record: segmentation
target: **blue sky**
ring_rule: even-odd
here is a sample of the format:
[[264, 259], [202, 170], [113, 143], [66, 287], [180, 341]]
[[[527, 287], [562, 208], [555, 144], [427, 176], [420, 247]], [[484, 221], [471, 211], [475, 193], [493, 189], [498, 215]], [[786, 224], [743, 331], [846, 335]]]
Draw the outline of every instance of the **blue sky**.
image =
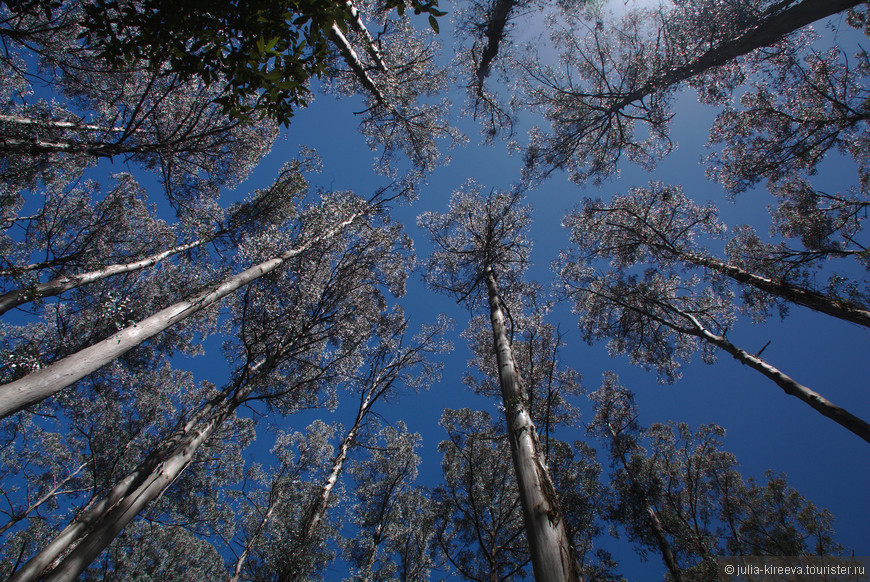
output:
[[[623, 383], [636, 392], [642, 425], [671, 420], [688, 422], [692, 427], [713, 422], [727, 428], [726, 449], [736, 454], [745, 475], [762, 479], [765, 469], [786, 473], [790, 484], [819, 506], [833, 511], [838, 541], [857, 555], [870, 555], [870, 543], [866, 534], [870, 505], [866, 486], [870, 481], [870, 461], [866, 443], [779, 389], [768, 380], [725, 355], [712, 367], [695, 358], [675, 385], [658, 385], [654, 374], [632, 367], [626, 357], [610, 359], [603, 344], [587, 345], [581, 341], [574, 316], [563, 306], [555, 310], [549, 321], [560, 324], [568, 343], [562, 355], [566, 363], [581, 372], [588, 390], [597, 389], [604, 369], [616, 369]], [[700, 202], [715, 201], [729, 227], [748, 222], [764, 234], [770, 221], [765, 207], [772, 200], [765, 191], [747, 192], [731, 204], [719, 185], [705, 180], [700, 160], [715, 110], [699, 105], [692, 92], [685, 92], [676, 104], [672, 135], [679, 147], [651, 173], [624, 163], [619, 177], [598, 187], [579, 187], [558, 173], [527, 197], [535, 209], [533, 269], [528, 276], [549, 286], [553, 276], [550, 266], [559, 249], [568, 244], [568, 234], [559, 224], [564, 213], [587, 196], [606, 198], [653, 179], [680, 184]], [[728, 336], [733, 342], [755, 352], [770, 340], [764, 357], [788, 374], [861, 417], [870, 419], [870, 386], [864, 358], [868, 356], [868, 330], [794, 306], [788, 319], [771, 318], [763, 325], [753, 325], [744, 318]], [[371, 171], [374, 155], [357, 132], [354, 111], [361, 110], [360, 101], [318, 95], [308, 109], [299, 112], [257, 171], [234, 192], [227, 195], [227, 203], [271, 182], [281, 164], [295, 155], [301, 145], [315, 148], [323, 158], [323, 173], [312, 178], [313, 185], [331, 189], [349, 189], [365, 196], [387, 181]], [[406, 395], [399, 404], [379, 410], [390, 420], [404, 420], [411, 430], [423, 434], [421, 483], [432, 485], [441, 477], [436, 444], [446, 436], [437, 423], [444, 407], [473, 406], [496, 414], [496, 403], [471, 395], [459, 381], [466, 368], [465, 346], [458, 334], [468, 323], [468, 313], [449, 298], [426, 290], [417, 274], [413, 275], [402, 303], [414, 329], [445, 312], [456, 320], [455, 352], [446, 356], [442, 381], [426, 393]], [[519, 180], [522, 158], [510, 155], [501, 141], [491, 146], [480, 145], [477, 127], [466, 119], [458, 123], [471, 139], [466, 146], [449, 152], [454, 161], [434, 172], [414, 206], [395, 209], [394, 216], [405, 223], [422, 260], [429, 249], [424, 234], [415, 227], [416, 216], [427, 210], [445, 212], [451, 192], [471, 177], [488, 188], [508, 188]], [[656, 556], [644, 565], [621, 544], [605, 542], [622, 564], [622, 573], [632, 579], [657, 579], [664, 570]], [[841, 158], [825, 162], [817, 178], [832, 186], [855, 175], [852, 166]], [[562, 433], [563, 440], [586, 439], [580, 427], [572, 434]], [[215, 369], [213, 360], [191, 362], [199, 369]], [[453, 44], [446, 26], [439, 37], [446, 48]], [[454, 110], [457, 116], [464, 96], [454, 93]], [[309, 419], [287, 419], [301, 430]], [[517, 136], [522, 140], [531, 125], [523, 123]], [[355, 409], [356, 403], [349, 399], [340, 405]]]

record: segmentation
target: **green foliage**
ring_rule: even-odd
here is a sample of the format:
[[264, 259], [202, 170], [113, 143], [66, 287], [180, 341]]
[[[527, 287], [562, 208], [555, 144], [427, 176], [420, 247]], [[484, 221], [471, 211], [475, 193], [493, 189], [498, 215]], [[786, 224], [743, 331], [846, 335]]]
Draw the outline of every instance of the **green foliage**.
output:
[[[295, 110], [306, 106], [311, 96], [307, 81], [324, 73], [331, 50], [328, 39], [334, 22], [344, 29], [349, 15], [349, 4], [340, 0], [274, 0], [267, 2], [244, 0], [193, 0], [185, 3], [172, 0], [146, 0], [142, 3], [119, 0], [93, 0], [81, 4], [79, 40], [100, 60], [116, 71], [141, 63], [156, 69], [166, 66], [181, 79], [199, 78], [207, 85], [224, 84], [224, 91], [217, 101], [231, 117], [252, 120], [267, 117], [287, 126]], [[14, 14], [27, 14], [41, 11], [49, 18], [64, 6], [56, 0], [30, 0], [6, 3]], [[416, 14], [428, 14], [430, 26], [438, 32], [437, 18], [446, 14], [437, 9], [437, 0], [412, 0], [409, 4]], [[401, 15], [406, 7], [405, 0], [387, 0], [386, 9], [397, 8]]]

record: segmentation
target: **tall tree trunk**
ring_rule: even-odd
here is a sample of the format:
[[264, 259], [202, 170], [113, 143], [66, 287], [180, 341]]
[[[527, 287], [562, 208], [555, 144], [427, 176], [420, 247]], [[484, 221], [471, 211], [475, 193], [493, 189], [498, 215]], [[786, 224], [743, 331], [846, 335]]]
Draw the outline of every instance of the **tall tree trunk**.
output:
[[192, 461], [194, 455], [199, 448], [212, 434], [237, 408], [250, 388], [246, 388], [232, 398], [217, 406], [205, 423], [189, 433], [174, 447], [164, 455], [155, 469], [132, 491], [115, 505], [87, 534], [60, 563], [43, 580], [47, 582], [71, 582], [93, 562], [124, 528], [136, 516], [174, 482]]
[[740, 37], [730, 40], [710, 49], [693, 61], [653, 77], [638, 89], [624, 96], [600, 113], [599, 118], [607, 118], [634, 102], [640, 100], [656, 91], [665, 89], [760, 48], [772, 45], [783, 37], [812, 23], [861, 4], [866, 0], [804, 0], [784, 10], [778, 10], [765, 14], [765, 18], [746, 30]]
[[11, 309], [35, 300], [59, 295], [69, 290], [116, 275], [140, 270], [150, 267], [167, 258], [203, 245], [214, 239], [217, 234], [213, 236], [177, 246], [131, 263], [109, 265], [97, 270], [75, 275], [62, 276], [47, 282], [24, 288], [15, 289], [0, 296], [0, 314], [5, 313]]
[[478, 96], [483, 93], [483, 80], [490, 75], [492, 63], [498, 55], [499, 46], [505, 35], [505, 30], [510, 17], [510, 13], [517, 4], [517, 0], [495, 0], [489, 13], [489, 19], [486, 24], [485, 33], [486, 45], [483, 51], [476, 71]]
[[106, 495], [83, 510], [42, 550], [11, 575], [7, 582], [31, 582], [41, 578], [42, 573], [63, 554], [75, 545], [76, 541], [101, 523], [111, 511], [140, 489], [145, 481], [153, 477], [163, 461], [175, 450], [181, 447], [201, 422], [214, 415], [216, 410], [232, 394], [226, 391], [204, 405], [132, 471], [114, 486]]
[[368, 74], [358, 55], [349, 42], [337, 24], [333, 24], [330, 33], [330, 38], [336, 46], [349, 67], [363, 87], [370, 92], [373, 97], [381, 104], [385, 104], [386, 100], [380, 90]]
[[346, 0], [346, 3], [350, 17], [348, 20], [353, 30], [360, 34], [365, 42], [365, 48], [376, 65], [381, 71], [386, 72], [387, 67], [378, 47], [375, 41], [369, 32], [362, 19], [359, 11], [356, 7], [352, 0]]
[[[646, 497], [643, 495], [644, 509], [649, 518], [650, 531], [652, 532], [660, 551], [662, 558], [672, 577], [675, 582], [682, 582], [682, 575], [671, 546], [667, 539], [662, 523], [655, 509]], [[632, 489], [637, 495], [641, 490], [634, 476], [630, 471], [624, 451], [619, 450], [619, 459], [628, 478]], [[607, 427], [615, 443], [618, 433], [608, 421]]]
[[65, 130], [70, 129], [84, 131], [107, 133], [123, 133], [129, 131], [125, 128], [119, 127], [108, 127], [71, 121], [38, 119], [17, 115], [2, 114], [0, 117], [0, 123], [8, 123], [25, 127], [42, 127]]
[[[378, 386], [377, 381], [361, 400], [360, 406], [353, 425], [346, 434], [333, 461], [331, 471], [323, 483], [316, 498], [309, 506], [299, 527], [299, 533], [294, 543], [293, 555], [304, 552], [306, 545], [323, 519], [327, 509], [332, 492], [340, 476], [349, 451], [365, 418], [379, 395], [375, 390]], [[291, 582], [308, 573], [294, 571], [292, 563], [290, 568], [281, 573], [279, 578], [280, 582]]]
[[228, 295], [260, 277], [275, 270], [291, 259], [299, 255], [316, 243], [326, 240], [337, 234], [365, 213], [361, 210], [335, 225], [323, 234], [315, 237], [299, 246], [223, 280], [217, 288], [201, 292], [190, 298], [176, 303], [120, 331], [106, 339], [15, 381], [0, 386], [0, 418], [11, 415], [56, 393], [97, 370], [158, 333], [217, 303]]
[[666, 303], [654, 301], [660, 307], [687, 321], [687, 327], [682, 327], [669, 320], [641, 310], [614, 297], [608, 297], [609, 300], [627, 309], [642, 313], [679, 333], [692, 335], [725, 351], [742, 363], [758, 371], [773, 381], [788, 394], [794, 396], [808, 404], [823, 415], [833, 420], [866, 441], [870, 443], [870, 424], [831, 402], [816, 392], [796, 381], [775, 367], [763, 361], [758, 354], [753, 355], [735, 346], [723, 336], [717, 335], [708, 329], [693, 315]]
[[245, 545], [243, 550], [236, 562], [234, 566], [232, 575], [229, 582], [239, 582], [244, 565], [248, 558], [256, 540], [262, 530], [271, 520], [272, 516], [281, 498], [273, 493], [268, 509], [262, 518], [259, 525], [254, 533]]
[[848, 301], [830, 297], [816, 291], [763, 277], [717, 259], [692, 253], [679, 252], [678, 256], [687, 262], [710, 269], [725, 275], [739, 282], [756, 288], [767, 293], [806, 307], [866, 327], [870, 327], [870, 311], [864, 306]]
[[870, 443], [870, 424], [831, 402], [816, 392], [796, 381], [775, 367], [767, 363], [757, 356], [749, 353], [735, 346], [723, 336], [716, 335], [699, 325], [699, 331], [696, 335], [705, 341], [720, 348], [730, 354], [741, 363], [755, 369], [774, 382], [788, 395], [794, 396], [809, 405], [818, 412], [831, 419], [869, 443]]
[[528, 409], [527, 400], [515, 366], [495, 276], [491, 267], [487, 266], [484, 275], [487, 286], [494, 345], [510, 443], [536, 582], [572, 582], [581, 579], [564, 519], [551, 478], [541, 453], [536, 431]]

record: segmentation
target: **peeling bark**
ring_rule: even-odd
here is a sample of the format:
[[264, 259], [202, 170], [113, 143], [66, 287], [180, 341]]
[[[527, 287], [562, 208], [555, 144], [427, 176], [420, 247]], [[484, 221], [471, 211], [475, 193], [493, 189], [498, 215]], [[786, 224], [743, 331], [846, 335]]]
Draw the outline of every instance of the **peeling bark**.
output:
[[487, 266], [484, 274], [487, 287], [492, 329], [508, 432], [533, 566], [535, 581], [540, 582], [573, 582], [581, 578], [565, 523], [549, 473], [541, 454], [536, 431], [528, 410], [526, 398], [517, 373], [501, 307], [501, 300], [492, 267]]

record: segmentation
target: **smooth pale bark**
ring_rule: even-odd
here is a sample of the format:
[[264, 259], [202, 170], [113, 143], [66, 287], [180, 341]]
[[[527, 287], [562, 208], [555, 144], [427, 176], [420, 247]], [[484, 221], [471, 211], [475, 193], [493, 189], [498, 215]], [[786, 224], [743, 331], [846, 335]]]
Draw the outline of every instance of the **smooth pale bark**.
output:
[[831, 402], [816, 392], [801, 384], [757, 356], [749, 353], [735, 346], [723, 336], [716, 335], [704, 328], [693, 318], [689, 317], [697, 324], [698, 332], [694, 335], [716, 346], [730, 354], [741, 363], [758, 371], [781, 387], [786, 394], [794, 396], [804, 402], [823, 415], [831, 419], [869, 443], [870, 443], [870, 424]]
[[851, 302], [830, 297], [812, 290], [763, 277], [717, 259], [691, 253], [678, 252], [678, 256], [687, 262], [714, 270], [744, 284], [749, 285], [767, 293], [823, 313], [870, 328], [870, 311], [863, 306]]
[[71, 582], [93, 562], [129, 522], [171, 485], [190, 464], [196, 451], [211, 435], [236, 409], [250, 391], [249, 384], [231, 398], [216, 406], [204, 424], [189, 432], [170, 450], [165, 453], [156, 468], [133, 490], [113, 507], [51, 572], [42, 579], [46, 582]]
[[380, 103], [386, 103], [382, 93], [368, 74], [358, 55], [349, 42], [337, 24], [333, 24], [330, 33], [330, 38], [337, 47], [343, 58], [359, 81], [372, 95]]
[[[660, 551], [662, 558], [672, 577], [675, 582], [682, 582], [682, 576], [671, 546], [667, 539], [664, 529], [658, 514], [645, 497], [644, 499], [645, 511], [649, 518], [650, 529], [655, 539]], [[619, 456], [621, 462], [633, 490], [638, 494], [641, 490], [633, 474], [629, 471], [628, 464], [624, 452], [620, 451]], [[617, 439], [618, 433], [608, 421], [607, 426], [613, 440]]]
[[698, 338], [725, 351], [742, 363], [758, 371], [773, 381], [788, 394], [796, 397], [806, 403], [825, 416], [833, 420], [866, 441], [870, 443], [870, 424], [842, 408], [834, 404], [816, 392], [796, 381], [775, 367], [765, 362], [757, 355], [753, 355], [735, 346], [723, 336], [716, 335], [704, 326], [692, 315], [668, 304], [654, 301], [662, 308], [687, 321], [687, 327], [682, 327], [662, 317], [642, 310], [608, 295], [607, 300], [630, 310], [640, 313], [665, 326], [669, 327], [679, 333], [687, 334]]
[[81, 153], [99, 157], [110, 157], [127, 150], [123, 150], [113, 144], [104, 144], [100, 145], [86, 142], [52, 141], [38, 138], [30, 139], [22, 139], [3, 136], [0, 139], [0, 151], [30, 154], [51, 153]]
[[531, 557], [536, 582], [573, 582], [581, 578], [551, 477], [541, 454], [536, 431], [528, 409], [528, 404], [514, 362], [495, 276], [491, 267], [487, 266], [484, 274], [487, 287], [494, 344], [508, 432]]
[[249, 539], [235, 564], [232, 577], [230, 578], [230, 582], [239, 582], [242, 572], [243, 567], [260, 532], [269, 522], [279, 502], [279, 498], [276, 494], [270, 503], [266, 512], [263, 516], [253, 536]]
[[124, 128], [118, 127], [106, 127], [98, 125], [58, 120], [35, 119], [27, 117], [15, 115], [5, 115], [0, 115], [0, 123], [7, 123], [25, 126], [45, 127], [65, 130], [70, 129], [84, 131], [111, 133], [122, 133], [128, 131]]
[[861, 4], [865, 0], [804, 0], [784, 10], [771, 12], [762, 20], [744, 32], [741, 36], [710, 49], [693, 61], [653, 77], [638, 89], [624, 96], [601, 112], [598, 118], [605, 118], [659, 90], [663, 90], [760, 48], [773, 45], [781, 38], [810, 24]]
[[[111, 144], [96, 142], [57, 141], [47, 140], [36, 137], [28, 139], [3, 136], [0, 139], [0, 151], [34, 153], [51, 153], [55, 152], [72, 153], [86, 153], [96, 156], [110, 156], [118, 153], [118, 144]], [[18, 125], [24, 127], [38, 127], [61, 130], [74, 130], [84, 132], [109, 134], [110, 133], [123, 134], [127, 132], [126, 128], [114, 127], [103, 127], [98, 125], [72, 122], [68, 121], [34, 119], [22, 116], [12, 115], [0, 115], [0, 123], [6, 123]]]
[[[294, 552], [304, 552], [308, 542], [323, 519], [327, 510], [331, 494], [340, 476], [349, 451], [355, 439], [364, 420], [370, 411], [373, 404], [383, 392], [384, 387], [381, 383], [383, 376], [375, 380], [370, 388], [362, 399], [353, 425], [344, 438], [334, 459], [331, 470], [321, 487], [317, 497], [309, 507], [299, 528], [299, 533], [294, 543]], [[283, 573], [279, 579], [283, 582], [292, 582], [307, 573], [295, 572], [291, 569]]]
[[10, 291], [0, 296], [0, 314], [5, 313], [11, 309], [41, 298], [56, 296], [75, 288], [119, 274], [132, 272], [150, 267], [167, 258], [205, 244], [215, 237], [209, 237], [178, 246], [131, 263], [110, 265], [100, 269], [80, 274], [59, 277], [50, 281], [25, 288], [21, 288]]
[[99, 369], [158, 333], [217, 303], [225, 297], [260, 277], [278, 268], [290, 259], [299, 255], [316, 243], [331, 238], [365, 213], [358, 212], [334, 226], [325, 233], [273, 258], [225, 279], [214, 289], [201, 292], [193, 297], [176, 303], [120, 331], [106, 339], [15, 381], [0, 386], [0, 418], [6, 417], [43, 400]]
[[387, 67], [379, 50], [376, 43], [363, 22], [359, 11], [351, 0], [346, 0], [346, 3], [350, 17], [348, 20], [353, 30], [360, 34], [365, 42], [365, 47], [370, 56], [381, 71], [386, 72]]
[[179, 446], [187, 435], [191, 433], [198, 424], [212, 414], [217, 406], [228, 396], [226, 392], [221, 396], [212, 400], [202, 407], [183, 425], [176, 431], [132, 471], [116, 484], [104, 497], [91, 504], [81, 512], [42, 550], [11, 575], [7, 582], [30, 582], [38, 579], [42, 573], [63, 554], [68, 551], [81, 536], [97, 524], [115, 507], [141, 486], [144, 481], [154, 472], [168, 452]]

